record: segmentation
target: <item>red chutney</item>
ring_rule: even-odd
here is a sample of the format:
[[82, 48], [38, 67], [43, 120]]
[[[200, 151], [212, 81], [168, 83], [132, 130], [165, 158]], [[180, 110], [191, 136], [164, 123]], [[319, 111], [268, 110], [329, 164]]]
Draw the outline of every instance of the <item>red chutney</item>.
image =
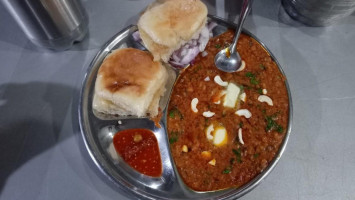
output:
[[[246, 64], [245, 70], [234, 73], [226, 73], [219, 70], [215, 67], [214, 58], [219, 51], [230, 44], [233, 38], [233, 31], [227, 31], [226, 33], [210, 39], [206, 49], [208, 53], [204, 58], [201, 54], [195, 59], [194, 64], [185, 69], [179, 77], [173, 90], [169, 104], [168, 111], [167, 126], [171, 151], [177, 170], [187, 186], [197, 191], [210, 191], [242, 186], [251, 180], [265, 169], [276, 156], [287, 130], [289, 110], [289, 101], [284, 77], [279, 70], [276, 64], [262, 46], [254, 39], [242, 33], [238, 41], [237, 49]], [[246, 101], [238, 101], [235, 108], [225, 108], [222, 101], [216, 104], [216, 99], [225, 88], [215, 83], [214, 78], [218, 74], [223, 81], [235, 84], [240, 87], [241, 92], [246, 92]], [[217, 146], [207, 139], [206, 131], [211, 124], [224, 127], [227, 133], [227, 140], [222, 146]], [[266, 103], [258, 101], [258, 97], [263, 94], [263, 89], [267, 89], [267, 95], [273, 100], [273, 107]], [[249, 118], [234, 114], [239, 109], [247, 109], [253, 115]], [[191, 110], [191, 100], [198, 97], [197, 114]], [[206, 111], [210, 111], [216, 113], [211, 117], [205, 117], [201, 114]], [[241, 143], [237, 133], [241, 128], [244, 144]], [[188, 151], [181, 151], [186, 144]]]
[[144, 129], [128, 129], [116, 133], [113, 139], [113, 143], [116, 150], [123, 159], [133, 168], [139, 172], [148, 176], [157, 177], [161, 176], [162, 172], [162, 163], [159, 149], [157, 140], [154, 134], [150, 130]]

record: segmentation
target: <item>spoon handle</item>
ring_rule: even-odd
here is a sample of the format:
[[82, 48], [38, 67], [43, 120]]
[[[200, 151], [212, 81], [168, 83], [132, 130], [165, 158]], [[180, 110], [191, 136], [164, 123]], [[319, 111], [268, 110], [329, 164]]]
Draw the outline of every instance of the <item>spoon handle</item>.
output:
[[240, 14], [238, 21], [237, 27], [236, 29], [234, 38], [230, 48], [230, 52], [231, 54], [235, 53], [238, 39], [240, 35], [244, 22], [247, 16], [251, 9], [251, 6], [253, 2], [253, 0], [243, 0], [243, 1]]

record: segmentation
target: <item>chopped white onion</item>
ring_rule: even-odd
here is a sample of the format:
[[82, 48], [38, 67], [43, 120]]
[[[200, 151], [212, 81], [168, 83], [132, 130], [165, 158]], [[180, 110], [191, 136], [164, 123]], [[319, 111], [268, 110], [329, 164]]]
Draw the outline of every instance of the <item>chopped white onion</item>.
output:
[[204, 57], [208, 55], [208, 52], [204, 51], [202, 53], [202, 57]]
[[187, 54], [181, 58], [181, 59], [180, 63], [183, 64], [188, 64], [198, 55], [199, 51], [198, 47], [196, 46], [187, 50]]
[[[208, 23], [210, 24], [206, 24], [206, 26], [202, 28], [201, 32], [197, 39], [193, 39], [188, 42], [184, 45], [174, 52], [169, 62], [171, 64], [176, 67], [183, 67], [192, 62], [198, 54], [200, 52], [204, 52], [204, 50], [209, 40], [209, 38], [213, 36], [212, 32], [211, 32], [213, 28], [217, 26], [217, 24], [213, 22]], [[202, 56], [205, 57], [207, 52], [206, 53], [202, 53]]]
[[210, 37], [209, 36], [210, 31], [209, 31], [207, 27], [205, 26], [201, 31], [198, 41], [199, 43], [199, 48], [200, 52], [203, 52], [208, 42]]
[[218, 24], [214, 22], [210, 22], [208, 25], [208, 30], [211, 31], [215, 28]]
[[132, 33], [132, 36], [134, 40], [138, 42], [142, 40], [138, 31], [136, 31]]
[[180, 54], [181, 56], [185, 56], [187, 53], [187, 49], [186, 48], [182, 48]]
[[180, 60], [179, 56], [175, 53], [174, 54], [173, 52], [172, 57], [175, 61], [179, 62]]

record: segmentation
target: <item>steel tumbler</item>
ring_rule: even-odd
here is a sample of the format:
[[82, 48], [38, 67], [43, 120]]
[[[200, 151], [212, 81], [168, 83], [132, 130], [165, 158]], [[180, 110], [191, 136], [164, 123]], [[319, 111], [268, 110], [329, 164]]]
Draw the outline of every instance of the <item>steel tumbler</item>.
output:
[[355, 11], [355, 0], [282, 0], [282, 4], [287, 13], [293, 18], [305, 24], [312, 26], [327, 26], [332, 24], [340, 20], [349, 15]]
[[63, 50], [68, 49], [77, 41], [81, 41], [86, 35], [88, 27], [88, 20], [87, 15], [80, 0], [0, 0], [19, 25], [26, 35], [34, 44], [38, 46], [56, 50]]

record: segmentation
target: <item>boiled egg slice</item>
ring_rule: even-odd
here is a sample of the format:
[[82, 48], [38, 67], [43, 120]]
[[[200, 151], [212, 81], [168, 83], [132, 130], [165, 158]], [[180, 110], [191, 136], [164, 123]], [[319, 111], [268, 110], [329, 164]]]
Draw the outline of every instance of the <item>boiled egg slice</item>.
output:
[[219, 126], [218, 128], [217, 126], [213, 132], [213, 143], [214, 145], [220, 147], [218, 146], [222, 146], [227, 143], [227, 133], [226, 129], [223, 126]]

